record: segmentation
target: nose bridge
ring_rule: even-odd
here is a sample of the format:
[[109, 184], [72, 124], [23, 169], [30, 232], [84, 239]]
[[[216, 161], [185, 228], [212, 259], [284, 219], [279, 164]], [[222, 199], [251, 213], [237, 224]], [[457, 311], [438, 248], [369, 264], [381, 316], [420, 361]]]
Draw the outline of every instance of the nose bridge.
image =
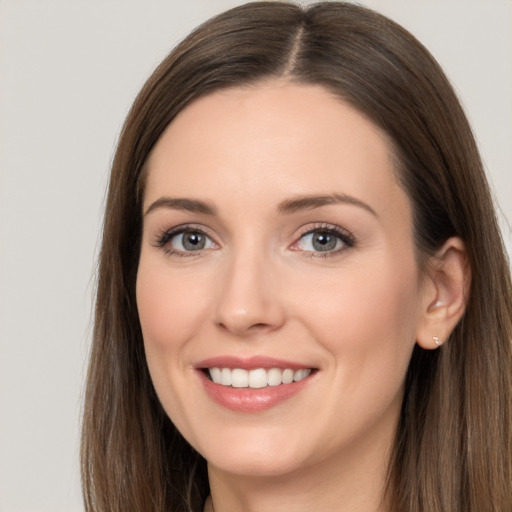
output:
[[284, 318], [282, 305], [279, 300], [279, 294], [275, 283], [272, 259], [263, 248], [253, 240], [233, 248], [226, 262], [218, 295], [215, 310], [215, 323], [225, 329], [237, 335], [243, 335], [264, 330], [274, 330], [282, 324]]

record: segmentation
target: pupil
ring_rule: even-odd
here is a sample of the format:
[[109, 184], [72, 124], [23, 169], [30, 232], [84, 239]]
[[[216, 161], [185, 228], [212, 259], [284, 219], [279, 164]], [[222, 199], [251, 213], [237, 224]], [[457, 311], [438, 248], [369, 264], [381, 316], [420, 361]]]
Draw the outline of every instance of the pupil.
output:
[[336, 245], [336, 238], [330, 234], [325, 232], [314, 233], [313, 240], [313, 245], [316, 250], [321, 251], [326, 251], [334, 249]]
[[194, 251], [195, 250], [199, 250], [204, 248], [205, 244], [205, 238], [202, 234], [195, 232], [190, 232], [188, 233], [184, 233], [183, 238], [183, 245], [185, 249]]

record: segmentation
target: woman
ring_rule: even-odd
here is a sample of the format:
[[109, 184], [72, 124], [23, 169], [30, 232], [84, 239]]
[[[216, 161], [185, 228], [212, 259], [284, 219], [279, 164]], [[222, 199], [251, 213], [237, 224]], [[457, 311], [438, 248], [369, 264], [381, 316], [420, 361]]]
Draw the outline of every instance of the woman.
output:
[[100, 262], [94, 341], [88, 378], [82, 444], [84, 493], [87, 510], [212, 510], [491, 511], [511, 510], [511, 285], [506, 260], [475, 141], [456, 97], [437, 63], [409, 33], [386, 18], [358, 6], [330, 1], [304, 8], [289, 3], [261, 2], [234, 8], [199, 27], [167, 57], [142, 89], [125, 123], [112, 169]]

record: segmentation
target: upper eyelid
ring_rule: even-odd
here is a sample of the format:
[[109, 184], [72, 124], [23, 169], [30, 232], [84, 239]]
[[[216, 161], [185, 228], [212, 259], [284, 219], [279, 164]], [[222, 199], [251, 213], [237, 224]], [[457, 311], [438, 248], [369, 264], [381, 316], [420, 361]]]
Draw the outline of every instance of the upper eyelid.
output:
[[218, 244], [214, 235], [212, 235], [211, 230], [202, 225], [194, 224], [182, 224], [169, 228], [164, 228], [157, 231], [154, 236], [155, 245], [159, 246], [162, 245], [162, 241], [167, 238], [164, 243], [166, 243], [173, 238], [173, 237], [188, 231], [199, 232], [211, 239], [214, 243]]
[[312, 225], [311, 224], [304, 226], [300, 228], [297, 237], [299, 238], [311, 233], [324, 230], [339, 235], [343, 236], [347, 238], [355, 241], [354, 235], [347, 229], [335, 224], [326, 223], [322, 222], [323, 223], [316, 223]]
[[182, 232], [189, 231], [195, 231], [203, 233], [210, 236], [211, 232], [211, 229], [203, 225], [196, 223], [182, 223], [184, 224], [179, 224], [175, 226], [160, 229], [158, 233], [165, 234], [178, 234]]
[[307, 235], [320, 231], [326, 231], [338, 237], [343, 243], [345, 247], [332, 251], [327, 251], [323, 252], [319, 251], [309, 251], [303, 250], [304, 253], [325, 257], [332, 256], [347, 249], [351, 248], [357, 245], [357, 240], [353, 234], [345, 228], [335, 224], [325, 223], [318, 223], [315, 225], [304, 226], [289, 247], [291, 248], [300, 243], [300, 240]]

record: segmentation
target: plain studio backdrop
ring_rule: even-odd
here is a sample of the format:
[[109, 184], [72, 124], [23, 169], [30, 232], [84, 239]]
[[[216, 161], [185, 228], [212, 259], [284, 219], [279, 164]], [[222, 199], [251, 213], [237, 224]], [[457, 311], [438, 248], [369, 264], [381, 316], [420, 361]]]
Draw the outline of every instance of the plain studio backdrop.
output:
[[[0, 0], [0, 512], [71, 512], [83, 510], [80, 497], [78, 451], [80, 411], [90, 335], [96, 259], [107, 175], [121, 125], [137, 92], [156, 65], [181, 38], [209, 16], [243, 2], [235, 0]], [[472, 122], [500, 210], [505, 239], [510, 253], [512, 205], [512, 0], [371, 0], [360, 2], [381, 11], [405, 26], [427, 46], [443, 66], [459, 94]]]

